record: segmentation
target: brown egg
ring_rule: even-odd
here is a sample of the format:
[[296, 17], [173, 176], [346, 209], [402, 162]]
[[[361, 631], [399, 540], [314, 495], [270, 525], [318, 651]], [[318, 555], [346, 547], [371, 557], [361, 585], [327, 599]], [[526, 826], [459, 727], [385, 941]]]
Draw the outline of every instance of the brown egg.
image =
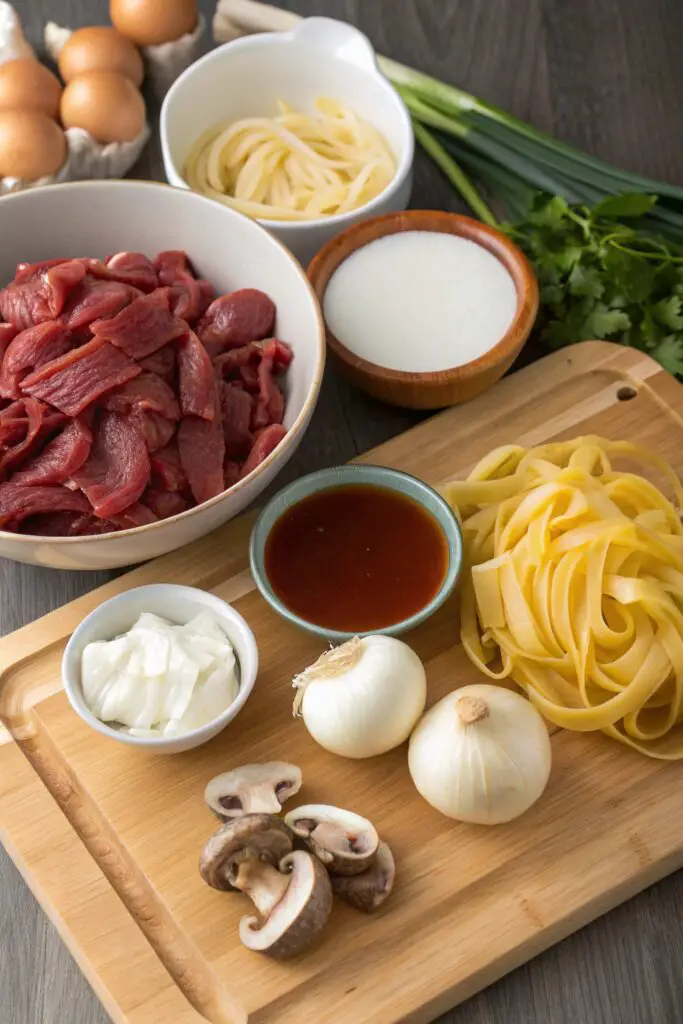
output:
[[56, 122], [40, 111], [22, 110], [0, 110], [0, 177], [9, 176], [31, 181], [56, 173], [65, 161], [67, 152], [65, 135]]
[[144, 75], [143, 64], [141, 56], [133, 43], [113, 28], [104, 26], [95, 26], [77, 30], [71, 36], [59, 54], [58, 63], [60, 74], [66, 83], [82, 75], [95, 71], [112, 71], [120, 73], [131, 79], [137, 88], [141, 86]]
[[198, 17], [197, 4], [196, 0], [110, 0], [110, 15], [112, 23], [118, 31], [140, 46], [156, 45], [176, 40], [196, 28]]
[[139, 91], [127, 77], [116, 72], [98, 71], [75, 78], [64, 89], [61, 105], [61, 120], [66, 128], [75, 127], [85, 129], [100, 143], [122, 142], [131, 141], [138, 136], [144, 125], [146, 112], [144, 101]]
[[13, 59], [0, 65], [0, 109], [20, 109], [41, 111], [49, 117], [56, 118], [58, 114], [62, 88], [58, 79], [50, 70], [35, 59]]

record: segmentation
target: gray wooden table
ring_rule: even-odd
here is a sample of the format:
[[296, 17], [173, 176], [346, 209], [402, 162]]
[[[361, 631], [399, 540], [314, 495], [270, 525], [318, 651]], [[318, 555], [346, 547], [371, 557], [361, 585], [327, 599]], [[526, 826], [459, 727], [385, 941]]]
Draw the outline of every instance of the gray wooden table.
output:
[[[284, 5], [303, 14], [324, 14], [347, 19], [366, 31], [380, 51], [460, 85], [611, 161], [655, 177], [683, 183], [683, 0], [292, 0]], [[449, 1024], [679, 1024], [683, 1019], [683, 872], [664, 881], [531, 962], [443, 1018]], [[12, 864], [0, 846], [0, 1024], [105, 1024], [107, 1017]], [[352, 392], [329, 371], [315, 418], [285, 477], [347, 459], [411, 426], [414, 416], [375, 404]], [[108, 575], [41, 570], [0, 560], [0, 632], [7, 633], [105, 581]], [[34, 43], [47, 19], [74, 26], [106, 21], [107, 0], [17, 0], [16, 6]], [[458, 205], [436, 171], [418, 158], [414, 206], [456, 209]], [[143, 177], [162, 177], [157, 147], [153, 144], [137, 171]], [[213, 11], [213, 0], [201, 0], [206, 15]]]

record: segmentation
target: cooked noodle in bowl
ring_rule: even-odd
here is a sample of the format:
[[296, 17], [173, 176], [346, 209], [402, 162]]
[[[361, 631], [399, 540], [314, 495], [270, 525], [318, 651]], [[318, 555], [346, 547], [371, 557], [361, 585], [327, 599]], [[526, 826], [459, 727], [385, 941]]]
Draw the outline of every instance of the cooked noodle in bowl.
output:
[[252, 217], [294, 221], [337, 215], [359, 209], [381, 193], [391, 181], [396, 171], [395, 157], [383, 135], [349, 107], [333, 99], [317, 99], [313, 115], [298, 111], [278, 100], [278, 114], [273, 117], [251, 117], [212, 127], [197, 140], [186, 161], [185, 176], [190, 187], [235, 208]]

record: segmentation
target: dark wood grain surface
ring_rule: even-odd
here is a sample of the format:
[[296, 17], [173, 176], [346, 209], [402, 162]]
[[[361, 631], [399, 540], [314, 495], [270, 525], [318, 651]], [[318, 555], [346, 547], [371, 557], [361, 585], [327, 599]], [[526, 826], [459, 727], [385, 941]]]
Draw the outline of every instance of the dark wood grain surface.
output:
[[[369, 35], [379, 51], [459, 85], [604, 158], [654, 177], [683, 183], [683, 119], [683, 0], [295, 0], [281, 4], [302, 14], [324, 14], [352, 21]], [[673, 876], [588, 927], [443, 1017], [448, 1024], [679, 1024], [683, 1019], [683, 872]], [[106, 1024], [106, 1015], [7, 856], [0, 847], [0, 1024]], [[343, 461], [409, 427], [415, 415], [383, 407], [353, 392], [329, 371], [316, 415], [299, 451], [277, 483], [314, 468]], [[103, 582], [108, 575], [43, 570], [0, 560], [0, 632], [6, 633]], [[44, 21], [74, 26], [106, 21], [107, 0], [17, 0], [15, 5], [33, 42], [39, 41]], [[418, 157], [414, 206], [461, 209], [437, 171]], [[152, 144], [136, 171], [141, 177], [163, 177], [157, 147]], [[200, 3], [207, 16], [213, 12], [213, 0]]]

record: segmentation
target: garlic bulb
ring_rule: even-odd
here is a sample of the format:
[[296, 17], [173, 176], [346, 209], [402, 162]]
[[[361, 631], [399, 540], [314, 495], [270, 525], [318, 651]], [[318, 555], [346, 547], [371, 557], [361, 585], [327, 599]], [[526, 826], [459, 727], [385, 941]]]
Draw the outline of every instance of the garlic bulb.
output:
[[294, 679], [293, 685], [298, 691], [294, 704], [294, 714], [301, 714], [310, 733], [319, 744], [332, 753], [351, 758], [366, 758], [381, 754], [401, 744], [407, 739], [423, 711], [426, 700], [426, 678], [423, 665], [413, 650], [401, 641], [384, 635], [373, 635], [361, 639], [357, 637], [325, 653], [310, 667]]
[[545, 722], [530, 702], [516, 693], [494, 685], [478, 684], [464, 687], [449, 694], [426, 713], [412, 735], [409, 748], [409, 769], [417, 790], [431, 805], [448, 817], [473, 823], [492, 824], [510, 821], [525, 812], [542, 794], [548, 781], [551, 764], [551, 746]]

